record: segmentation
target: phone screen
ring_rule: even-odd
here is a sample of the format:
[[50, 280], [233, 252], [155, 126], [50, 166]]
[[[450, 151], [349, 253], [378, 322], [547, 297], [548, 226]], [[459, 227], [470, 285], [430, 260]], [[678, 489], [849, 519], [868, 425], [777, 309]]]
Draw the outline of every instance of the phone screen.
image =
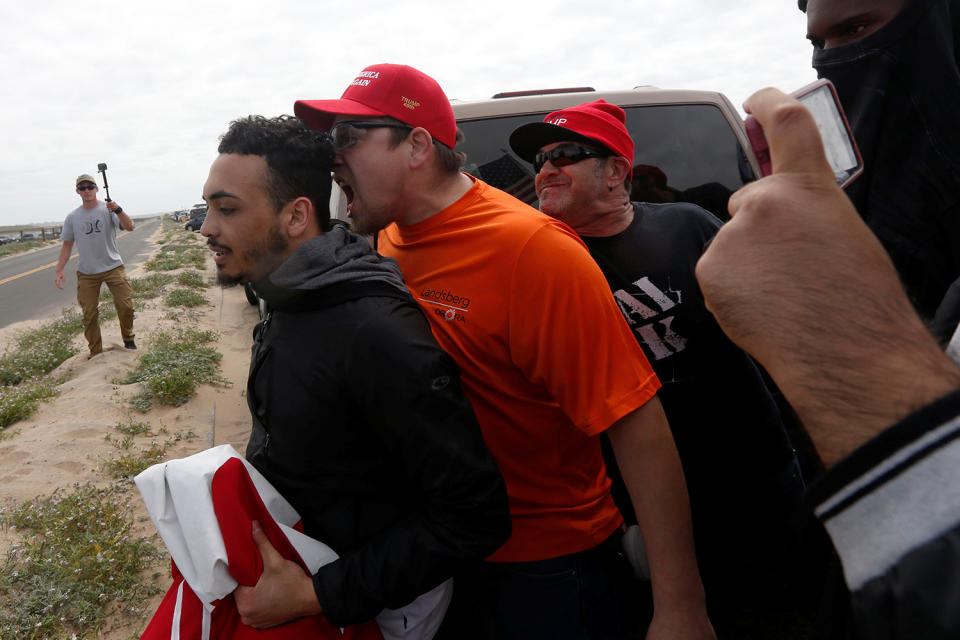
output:
[[837, 181], [840, 186], [846, 186], [863, 170], [856, 147], [844, 116], [839, 109], [838, 102], [830, 84], [819, 84], [807, 93], [798, 92], [794, 96], [810, 110], [817, 124], [828, 160], [834, 172]]
[[[821, 79], [791, 94], [811, 112], [817, 124], [828, 161], [840, 186], [846, 187], [863, 172], [862, 160], [854, 139], [834, 88], [828, 80]], [[761, 169], [762, 175], [769, 175], [772, 170], [768, 145], [759, 123], [751, 115], [745, 120], [745, 128]]]

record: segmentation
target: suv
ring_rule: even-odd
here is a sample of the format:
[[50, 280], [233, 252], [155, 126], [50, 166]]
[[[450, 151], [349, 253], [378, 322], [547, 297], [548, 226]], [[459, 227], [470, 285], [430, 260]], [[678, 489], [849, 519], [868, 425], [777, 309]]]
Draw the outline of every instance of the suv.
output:
[[[596, 91], [590, 88], [556, 89], [498, 94], [491, 99], [475, 101], [453, 101], [452, 108], [466, 140], [456, 147], [467, 155], [464, 171], [537, 207], [533, 167], [515, 155], [507, 142], [512, 131], [523, 124], [542, 121], [547, 114], [560, 109], [600, 99], [616, 104], [625, 110], [627, 127], [635, 143], [633, 188], [632, 199], [648, 202], [686, 201], [700, 205], [722, 220], [728, 219], [727, 202], [732, 192], [760, 176], [759, 166], [751, 148], [740, 116], [727, 98], [718, 92], [687, 90], [665, 90], [646, 86], [624, 91]], [[345, 219], [345, 200], [335, 187], [331, 199], [331, 210], [336, 218]]]

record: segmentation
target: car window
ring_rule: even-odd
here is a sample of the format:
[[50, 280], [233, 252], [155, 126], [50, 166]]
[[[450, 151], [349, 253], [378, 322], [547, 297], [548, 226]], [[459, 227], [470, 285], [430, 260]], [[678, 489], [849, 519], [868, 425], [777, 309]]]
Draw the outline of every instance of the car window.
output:
[[[722, 219], [728, 219], [726, 205], [731, 193], [755, 178], [737, 138], [720, 110], [713, 104], [625, 107], [628, 129], [635, 140], [633, 199], [650, 202], [690, 201], [709, 210]], [[545, 113], [465, 121], [458, 123], [465, 136], [465, 142], [457, 147], [468, 155], [464, 170], [536, 207], [538, 202], [533, 190], [533, 167], [510, 151], [508, 141], [510, 133], [521, 124], [543, 121]]]

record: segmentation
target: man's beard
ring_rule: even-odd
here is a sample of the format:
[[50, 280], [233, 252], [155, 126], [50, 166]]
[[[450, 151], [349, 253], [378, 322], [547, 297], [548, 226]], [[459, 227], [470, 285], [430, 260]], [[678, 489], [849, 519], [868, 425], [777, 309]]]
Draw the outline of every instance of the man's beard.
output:
[[244, 282], [257, 280], [266, 276], [278, 267], [283, 261], [283, 256], [288, 249], [289, 243], [278, 230], [278, 225], [274, 224], [269, 229], [266, 237], [255, 245], [245, 250], [242, 255], [243, 259], [249, 264], [254, 264], [255, 274], [241, 274], [229, 275], [218, 270], [217, 277], [217, 282], [224, 288], [232, 287]]

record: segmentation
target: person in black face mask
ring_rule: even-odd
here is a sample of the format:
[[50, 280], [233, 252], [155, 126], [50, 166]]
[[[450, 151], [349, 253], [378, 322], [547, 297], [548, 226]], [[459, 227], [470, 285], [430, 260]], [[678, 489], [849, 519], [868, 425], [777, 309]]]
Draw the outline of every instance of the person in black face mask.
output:
[[833, 81], [863, 155], [865, 174], [846, 191], [862, 217], [890, 254], [919, 315], [929, 321], [935, 316], [950, 285], [960, 277], [960, 115], [960, 74], [954, 42], [960, 15], [960, 0], [798, 0], [799, 8], [807, 13], [808, 37], [814, 45], [813, 64], [819, 76]]

